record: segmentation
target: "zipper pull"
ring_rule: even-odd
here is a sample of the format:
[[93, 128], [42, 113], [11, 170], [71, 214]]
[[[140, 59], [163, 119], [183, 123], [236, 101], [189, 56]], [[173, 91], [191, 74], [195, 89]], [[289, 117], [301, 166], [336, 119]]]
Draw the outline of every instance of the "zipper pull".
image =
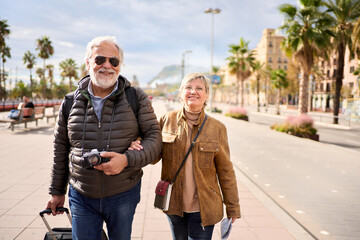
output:
[[101, 122], [98, 123], [98, 128], [101, 128]]

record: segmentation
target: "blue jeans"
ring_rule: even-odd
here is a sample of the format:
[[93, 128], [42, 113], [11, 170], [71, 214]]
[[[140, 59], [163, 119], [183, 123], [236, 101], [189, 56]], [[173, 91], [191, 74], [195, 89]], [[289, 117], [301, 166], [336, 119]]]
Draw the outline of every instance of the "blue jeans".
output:
[[169, 221], [172, 234], [174, 240], [211, 240], [213, 232], [214, 225], [207, 226], [202, 228], [201, 221], [200, 212], [192, 213], [184, 213], [183, 217], [175, 215], [167, 215], [168, 221]]
[[72, 216], [72, 236], [74, 240], [100, 240], [101, 238], [103, 223], [105, 220], [110, 240], [131, 240], [131, 235], [133, 218], [137, 204], [140, 202], [140, 196], [141, 180], [137, 185], [125, 192], [112, 196], [106, 198], [94, 199], [86, 197], [77, 192], [73, 186], [69, 185], [69, 203]]

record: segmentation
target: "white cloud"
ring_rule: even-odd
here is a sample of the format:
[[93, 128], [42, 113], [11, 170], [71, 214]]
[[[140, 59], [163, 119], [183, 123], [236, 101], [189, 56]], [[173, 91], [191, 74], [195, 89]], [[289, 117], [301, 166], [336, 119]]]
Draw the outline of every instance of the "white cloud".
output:
[[[23, 54], [27, 49], [35, 54], [36, 40], [42, 36], [49, 36], [54, 46], [55, 54], [45, 62], [53, 64], [56, 68], [55, 74], [59, 74], [58, 66], [59, 62], [68, 58], [72, 58], [76, 60], [78, 67], [82, 64], [87, 42], [98, 35], [112, 35], [117, 37], [119, 43], [125, 51], [125, 64], [122, 73], [131, 79], [135, 73], [141, 82], [146, 82], [153, 78], [165, 65], [180, 64], [183, 50], [192, 50], [193, 52], [187, 56], [186, 61], [191, 65], [210, 67], [210, 49], [211, 15], [204, 13], [204, 9], [211, 7], [217, 7], [221, 9], [221, 13], [214, 16], [214, 65], [223, 65], [228, 54], [228, 44], [237, 43], [242, 36], [250, 42], [250, 47], [255, 47], [260, 38], [264, 28], [276, 28], [281, 24], [282, 18], [277, 9], [280, 4], [287, 2], [295, 4], [297, 0], [239, 0], [217, 1], [200, 0], [196, 1], [188, 0], [169, 1], [165, 0], [72, 0], [54, 1], [36, 0], [32, 1], [22, 0], [9, 2], [1, 7], [0, 12], [1, 19], [7, 19], [11, 32], [8, 42], [11, 48], [12, 59], [8, 60], [5, 67], [9, 69], [18, 69], [18, 76], [28, 76], [28, 71], [22, 63]], [[42, 67], [42, 59], [37, 59], [38, 64]]]
[[73, 48], [75, 45], [72, 43], [71, 42], [59, 41], [58, 44], [62, 46], [68, 47], [69, 48]]

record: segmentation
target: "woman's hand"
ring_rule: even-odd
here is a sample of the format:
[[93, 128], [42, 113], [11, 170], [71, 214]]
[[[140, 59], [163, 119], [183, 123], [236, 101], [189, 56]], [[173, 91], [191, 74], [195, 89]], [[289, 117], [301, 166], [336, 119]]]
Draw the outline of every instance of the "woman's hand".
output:
[[137, 141], [133, 141], [128, 149], [129, 150], [137, 150], [139, 151], [143, 149], [142, 145], [141, 147], [141, 141], [139, 140], [135, 140]]

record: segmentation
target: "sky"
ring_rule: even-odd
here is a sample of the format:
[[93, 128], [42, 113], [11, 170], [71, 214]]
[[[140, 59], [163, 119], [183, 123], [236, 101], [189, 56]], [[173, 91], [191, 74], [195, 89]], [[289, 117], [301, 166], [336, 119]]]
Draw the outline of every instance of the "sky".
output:
[[[33, 53], [38, 54], [36, 50], [36, 40], [45, 35], [49, 37], [54, 47], [54, 55], [46, 60], [46, 64], [53, 64], [55, 68], [54, 76], [56, 80], [60, 79], [59, 63], [68, 58], [73, 58], [79, 66], [84, 63], [85, 48], [88, 42], [96, 36], [115, 36], [119, 44], [124, 49], [124, 62], [120, 73], [131, 81], [135, 75], [143, 86], [158, 74], [165, 65], [181, 64], [182, 56], [184, 51], [193, 51], [185, 54], [185, 64], [195, 66], [210, 68], [211, 23], [212, 15], [203, 13], [206, 8], [218, 8], [222, 11], [214, 16], [214, 43], [213, 66], [221, 66], [226, 64], [226, 59], [229, 55], [229, 44], [237, 44], [241, 36], [248, 41], [250, 48], [255, 48], [261, 38], [263, 29], [268, 28], [278, 28], [284, 19], [277, 8], [284, 3], [296, 4], [296, 0], [101, 0], [11, 0], [0, 0], [0, 20], [7, 20], [11, 33], [6, 41], [11, 49], [11, 58], [5, 63], [5, 67], [10, 73], [13, 79], [29, 82], [29, 71], [23, 63], [22, 59], [25, 51], [29, 50]], [[37, 66], [43, 67], [43, 59], [37, 58]]]

